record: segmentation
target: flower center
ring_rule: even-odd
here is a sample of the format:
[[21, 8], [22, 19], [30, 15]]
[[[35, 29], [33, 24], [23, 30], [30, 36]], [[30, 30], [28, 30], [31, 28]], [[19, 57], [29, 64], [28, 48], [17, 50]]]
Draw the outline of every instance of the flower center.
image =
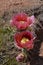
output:
[[20, 21], [21, 24], [24, 24], [26, 22], [24, 21]]
[[24, 37], [23, 37], [21, 41], [22, 44], [24, 44], [29, 41], [29, 39]]

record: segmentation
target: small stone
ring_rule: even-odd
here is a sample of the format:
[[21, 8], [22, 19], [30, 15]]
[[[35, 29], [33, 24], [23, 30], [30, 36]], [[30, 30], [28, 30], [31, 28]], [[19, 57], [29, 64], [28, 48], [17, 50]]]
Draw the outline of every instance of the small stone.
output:
[[43, 58], [43, 41], [41, 44], [39, 56], [42, 56]]

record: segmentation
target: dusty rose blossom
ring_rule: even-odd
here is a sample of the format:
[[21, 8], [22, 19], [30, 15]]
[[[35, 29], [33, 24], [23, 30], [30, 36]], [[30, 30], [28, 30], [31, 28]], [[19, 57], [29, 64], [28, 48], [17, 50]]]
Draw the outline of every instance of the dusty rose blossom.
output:
[[14, 27], [15, 25], [18, 30], [22, 30], [26, 29], [29, 25], [33, 24], [35, 20], [34, 15], [30, 16], [30, 17], [26, 15], [28, 14], [23, 13], [19, 13], [15, 15], [10, 22], [11, 26], [13, 26]]
[[16, 58], [17, 61], [23, 61], [24, 57], [25, 57], [23, 53], [22, 53], [18, 54], [18, 56]]
[[29, 31], [22, 31], [24, 32], [16, 33], [14, 36], [14, 41], [16, 41], [15, 46], [21, 49], [24, 48], [28, 49], [32, 49], [34, 45], [34, 40], [33, 42], [34, 38], [33, 34]]

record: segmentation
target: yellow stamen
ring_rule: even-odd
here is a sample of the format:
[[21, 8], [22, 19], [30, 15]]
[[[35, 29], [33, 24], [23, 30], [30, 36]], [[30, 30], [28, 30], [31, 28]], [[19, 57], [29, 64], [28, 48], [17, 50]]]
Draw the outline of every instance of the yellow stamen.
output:
[[29, 41], [29, 39], [24, 37], [23, 39], [22, 37], [21, 43], [24, 44]]
[[23, 24], [25, 21], [19, 21]]

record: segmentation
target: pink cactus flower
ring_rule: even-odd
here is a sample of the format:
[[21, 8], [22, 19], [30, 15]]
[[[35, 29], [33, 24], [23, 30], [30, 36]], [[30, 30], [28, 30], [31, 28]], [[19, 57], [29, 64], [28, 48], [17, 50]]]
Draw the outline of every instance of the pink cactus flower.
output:
[[33, 24], [35, 20], [34, 15], [33, 15], [29, 17], [28, 18], [27, 14], [23, 13], [18, 13], [20, 14], [15, 15], [10, 22], [11, 26], [13, 26], [14, 27], [15, 25], [18, 30], [22, 30], [26, 29], [29, 25]]
[[21, 49], [24, 48], [28, 49], [28, 50], [33, 48], [34, 44], [33, 45], [34, 40], [33, 42], [34, 38], [33, 34], [29, 31], [24, 31], [20, 33], [16, 33], [14, 36], [14, 40], [16, 41], [15, 46]]

